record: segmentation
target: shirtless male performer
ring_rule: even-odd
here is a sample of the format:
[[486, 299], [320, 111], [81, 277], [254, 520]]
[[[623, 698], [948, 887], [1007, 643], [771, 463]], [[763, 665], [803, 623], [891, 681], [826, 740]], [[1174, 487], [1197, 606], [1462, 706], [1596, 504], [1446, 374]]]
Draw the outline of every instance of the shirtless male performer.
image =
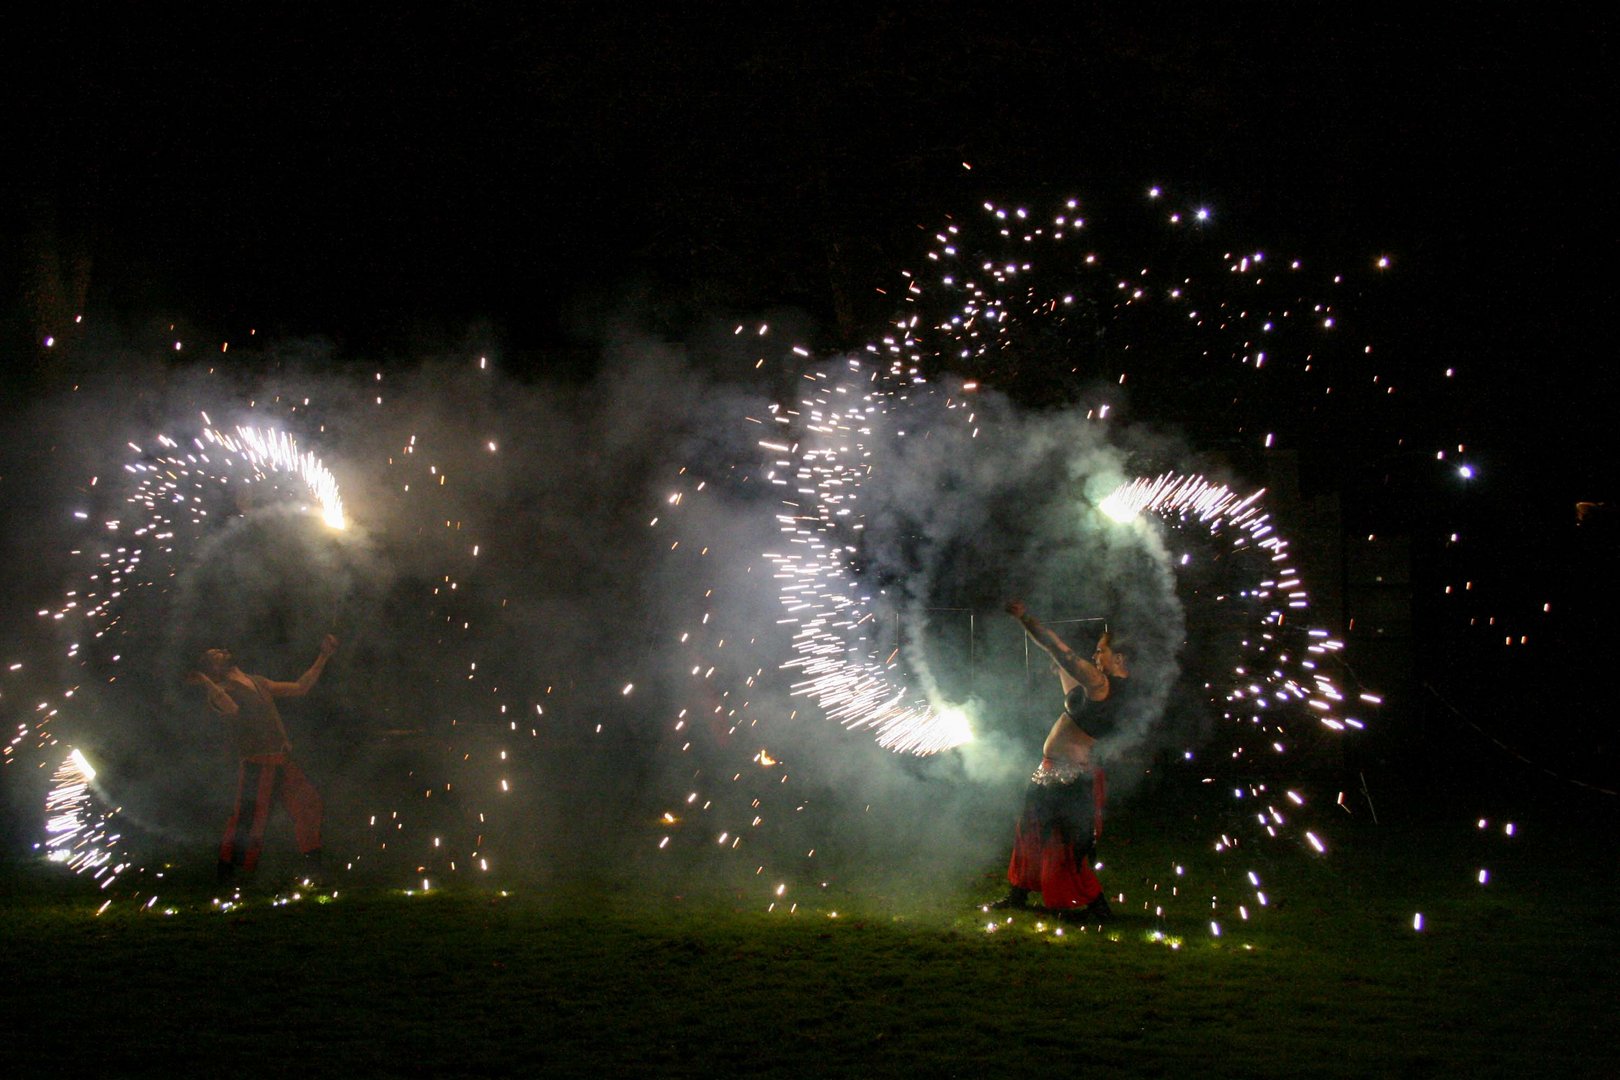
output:
[[1089, 662], [1075, 653], [1064, 641], [1030, 615], [1020, 599], [1006, 604], [1006, 610], [1021, 623], [1029, 637], [1051, 657], [1057, 668], [1065, 695], [1065, 707], [1046, 737], [1040, 766], [1031, 777], [1008, 868], [1009, 894], [989, 906], [998, 909], [1028, 908], [1029, 893], [1040, 892], [1044, 907], [1068, 921], [1100, 921], [1112, 915], [1092, 865], [1096, 839], [1101, 835], [1106, 776], [1091, 752], [1096, 739], [1118, 725], [1134, 696], [1125, 643], [1119, 635], [1104, 631]]
[[[242, 672], [228, 649], [210, 648], [201, 655], [198, 670], [187, 673], [186, 682], [205, 687], [210, 707], [227, 721], [240, 760], [235, 807], [228, 821], [219, 852], [218, 871], [220, 883], [230, 883], [238, 871], [251, 874], [259, 861], [266, 823], [274, 800], [279, 796], [292, 819], [298, 848], [305, 858], [307, 874], [320, 877], [322, 798], [291, 756], [291, 746], [274, 699], [305, 696], [316, 683], [339, 642], [329, 633], [322, 641], [317, 658], [296, 682], [281, 682]], [[244, 795], [251, 799], [250, 816], [243, 816]]]

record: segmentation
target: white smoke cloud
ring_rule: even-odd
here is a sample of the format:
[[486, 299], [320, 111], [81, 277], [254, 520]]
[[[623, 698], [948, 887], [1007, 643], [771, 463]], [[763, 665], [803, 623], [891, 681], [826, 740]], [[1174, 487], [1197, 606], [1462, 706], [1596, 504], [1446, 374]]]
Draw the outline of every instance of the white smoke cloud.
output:
[[[1025, 413], [990, 393], [972, 399], [973, 424], [943, 406], [958, 390], [914, 393], [861, 488], [866, 527], [849, 572], [883, 591], [882, 620], [898, 624], [907, 674], [935, 699], [965, 707], [978, 737], [960, 750], [924, 761], [893, 754], [819, 716], [777, 668], [791, 652], [775, 590], [759, 560], [775, 533], [773, 496], [734, 482], [756, 451], [743, 417], [767, 410], [763, 385], [718, 381], [673, 348], [625, 340], [612, 348], [598, 376], [580, 384], [520, 383], [469, 357], [376, 370], [335, 364], [321, 347], [297, 343], [217, 369], [118, 363], [115, 377], [86, 379], [74, 396], [37, 405], [29, 422], [63, 433], [68, 451], [47, 467], [50, 498], [117, 471], [124, 444], [211, 420], [287, 426], [338, 475], [353, 526], [337, 538], [278, 502], [248, 507], [180, 554], [177, 573], [131, 609], [117, 684], [96, 683], [61, 729], [102, 756], [105, 781], [153, 833], [201, 847], [212, 837], [233, 772], [205, 709], [179, 682], [199, 647], [226, 642], [248, 669], [292, 679], [330, 629], [344, 644], [315, 693], [285, 710], [300, 756], [327, 796], [334, 853], [383, 868], [484, 860], [549, 879], [626, 866], [656, 850], [660, 816], [692, 786], [716, 793], [752, 767], [766, 814], [731, 870], [766, 862], [886, 877], [907, 889], [979, 868], [1008, 842], [1019, 790], [1061, 701], [1056, 680], [1024, 659], [1019, 629], [999, 609], [1013, 595], [1045, 614], [1101, 618], [1128, 627], [1145, 648], [1138, 669], [1161, 705], [1176, 677], [1183, 622], [1165, 552], [1150, 532], [1122, 530], [1092, 507], [1132, 471], [1132, 459], [1175, 450], [1147, 441], [1119, 442], [1105, 426], [1062, 412]], [[732, 640], [712, 674], [694, 676], [677, 631], [706, 616]], [[683, 509], [675, 532], [665, 499], [683, 467], [714, 479], [711, 500]], [[67, 528], [45, 540], [40, 575], [69, 581]], [[674, 537], [713, 550], [699, 580], [667, 553]], [[1142, 756], [1160, 739], [1153, 713], [1138, 717], [1126, 747]], [[732, 732], [725, 718], [745, 698], [751, 726]], [[405, 823], [384, 850], [374, 817]], [[62, 681], [84, 681], [85, 672], [64, 664]], [[695, 810], [682, 828], [703, 828]]]

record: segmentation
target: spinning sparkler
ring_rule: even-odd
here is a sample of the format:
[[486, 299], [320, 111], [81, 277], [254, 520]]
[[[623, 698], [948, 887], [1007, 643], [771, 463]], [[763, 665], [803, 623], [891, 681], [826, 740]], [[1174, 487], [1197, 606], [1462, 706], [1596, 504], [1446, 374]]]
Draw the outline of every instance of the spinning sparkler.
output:
[[[974, 222], [952, 221], [937, 234], [925, 273], [907, 274], [906, 303], [916, 309], [897, 319], [891, 333], [866, 348], [867, 357], [801, 368], [803, 393], [771, 407], [754, 442], [761, 456], [733, 475], [780, 493], [774, 511], [782, 543], [760, 553], [773, 574], [793, 652], [781, 665], [794, 679], [792, 693], [813, 699], [824, 715], [897, 751], [928, 755], [961, 745], [973, 736], [960, 712], [922, 692], [898, 655], [876, 646], [876, 612], [894, 606], [853, 572], [872, 507], [864, 488], [875, 471], [897, 467], [885, 451], [898, 431], [942, 422], [961, 426], [970, 440], [984, 423], [970, 401], [982, 386], [1041, 362], [1072, 367], [1086, 417], [1106, 431], [1119, 398], [1115, 388], [1137, 375], [1151, 394], [1155, 376], [1180, 377], [1187, 363], [1232, 362], [1234, 376], [1313, 382], [1327, 405], [1358, 409], [1369, 393], [1385, 399], [1392, 389], [1372, 365], [1373, 347], [1349, 342], [1338, 302], [1308, 296], [1311, 287], [1346, 296], [1345, 276], [1313, 274], [1300, 261], [1270, 258], [1263, 252], [1219, 252], [1205, 264], [1183, 262], [1167, 280], [1153, 268], [1108, 258], [1085, 239], [1091, 230], [1073, 199], [1051, 215], [985, 203], [987, 232]], [[1197, 477], [1171, 473], [1120, 484], [1096, 509], [1117, 522], [1204, 536], [1229, 548], [1224, 565], [1249, 578], [1227, 581], [1216, 602], [1243, 606], [1244, 654], [1212, 696], [1236, 744], [1260, 736], [1281, 757], [1304, 722], [1331, 733], [1361, 728], [1355, 705], [1379, 705], [1377, 694], [1341, 690], [1333, 662], [1344, 646], [1326, 631], [1308, 627], [1310, 596], [1259, 490], [1245, 496]], [[1261, 833], [1324, 853], [1326, 831], [1308, 820], [1308, 793], [1300, 783], [1235, 780], [1228, 790], [1259, 808], [1250, 819]], [[1263, 451], [1278, 446], [1279, 417], [1263, 415], [1265, 392], [1240, 393], [1244, 408], [1218, 411], [1227, 422], [1259, 430], [1254, 439]], [[940, 371], [973, 376], [946, 410], [919, 411], [919, 402], [949, 398]], [[1030, 326], [1054, 327], [1066, 353], [1037, 355]], [[682, 486], [669, 500], [677, 509], [693, 504], [705, 486], [682, 473]], [[1207, 221], [1207, 213], [1166, 213], [1172, 231]], [[1257, 873], [1248, 872], [1256, 897], [1236, 907], [1239, 918], [1266, 902]], [[1217, 851], [1234, 851], [1241, 838], [1226, 834], [1213, 841]], [[721, 847], [734, 847], [741, 833], [724, 829]], [[694, 790], [687, 803], [707, 807], [713, 801]], [[693, 673], [715, 670], [699, 655]], [[1295, 418], [1313, 423], [1314, 404]], [[733, 707], [732, 732], [744, 721]]]
[[[209, 523], [216, 491], [233, 483], [275, 486], [282, 475], [299, 481], [302, 496], [313, 499], [325, 524], [339, 530], [346, 525], [336, 479], [312, 452], [300, 452], [296, 439], [282, 431], [240, 425], [233, 434], [221, 432], [203, 415], [204, 427], [185, 445], [161, 433], [154, 438], [159, 450], [150, 453], [131, 443], [137, 458], [123, 468], [132, 485], [123, 497], [123, 509], [99, 523], [102, 539], [94, 545], [93, 562], [79, 586], [69, 589], [60, 607], [39, 614], [82, 633], [68, 646], [67, 657], [86, 665], [85, 644], [105, 644], [120, 633], [129, 599], [175, 575], [172, 559], [181, 535], [198, 536]], [[48, 855], [81, 873], [91, 871], [105, 889], [129, 864], [117, 849], [121, 838], [109, 824], [119, 811], [101, 803], [90, 785], [97, 775], [79, 748], [71, 746], [55, 773], [46, 802]], [[30, 736], [39, 750], [59, 744], [55, 731], [77, 687], [64, 691], [61, 705], [39, 710]], [[123, 659], [121, 648], [96, 658], [110, 669]], [[132, 527], [125, 515], [132, 511], [139, 522]]]

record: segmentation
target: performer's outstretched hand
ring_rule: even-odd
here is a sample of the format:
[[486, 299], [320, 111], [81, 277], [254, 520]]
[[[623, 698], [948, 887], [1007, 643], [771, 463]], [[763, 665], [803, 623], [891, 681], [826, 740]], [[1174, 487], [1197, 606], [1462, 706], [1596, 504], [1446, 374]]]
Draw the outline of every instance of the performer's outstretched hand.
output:
[[320, 655], [324, 657], [329, 657], [338, 649], [338, 640], [335, 635], [328, 633], [323, 639], [320, 646]]

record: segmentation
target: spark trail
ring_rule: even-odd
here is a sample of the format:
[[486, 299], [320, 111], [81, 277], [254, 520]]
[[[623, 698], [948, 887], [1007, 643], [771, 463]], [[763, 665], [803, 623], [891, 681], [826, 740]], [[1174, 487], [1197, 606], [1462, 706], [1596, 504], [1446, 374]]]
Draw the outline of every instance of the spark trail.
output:
[[763, 479], [785, 490], [777, 517], [785, 545], [764, 555], [779, 582], [784, 624], [793, 626], [794, 657], [781, 666], [801, 677], [792, 687], [793, 694], [813, 697], [825, 715], [853, 730], [870, 730], [880, 745], [899, 752], [929, 755], [961, 745], [973, 737], [960, 710], [908, 687], [893, 655], [884, 658], [870, 634], [878, 609], [870, 593], [850, 574], [847, 566], [865, 522], [859, 503], [861, 480], [871, 470], [873, 448], [888, 440], [874, 437], [876, 427], [893, 424], [890, 404], [904, 404], [910, 392], [931, 392], [933, 388], [918, 388], [894, 369], [877, 378], [860, 361], [851, 361], [841, 370], [814, 372], [811, 393], [793, 408], [774, 410], [773, 417], [796, 436], [791, 444], [761, 438], [758, 445], [771, 455]]
[[[1224, 558], [1242, 572], [1227, 571], [1225, 586], [1208, 601], [1215, 605], [1238, 605], [1244, 625], [1238, 660], [1223, 680], [1207, 683], [1226, 726], [1216, 743], [1219, 749], [1204, 782], [1218, 783], [1237, 800], [1250, 837], [1260, 833], [1318, 855], [1327, 854], [1324, 825], [1309, 818], [1319, 800], [1310, 794], [1310, 783], [1302, 778], [1281, 779], [1288, 767], [1255, 765], [1256, 752], [1283, 760], [1296, 742], [1310, 741], [1306, 726], [1319, 726], [1335, 733], [1364, 729], [1365, 723], [1345, 709], [1382, 704], [1379, 695], [1361, 688], [1353, 700], [1334, 677], [1334, 664], [1345, 646], [1326, 631], [1309, 625], [1309, 595], [1291, 554], [1289, 541], [1277, 530], [1262, 501], [1263, 489], [1244, 496], [1201, 477], [1167, 473], [1123, 484], [1100, 502], [1099, 510], [1121, 524], [1144, 527], [1148, 518], [1181, 536], [1222, 549]], [[1249, 920], [1252, 911], [1270, 903], [1257, 870], [1244, 871], [1250, 894], [1244, 901], [1223, 904], [1217, 895], [1210, 904], [1212, 936], [1219, 936], [1223, 916]], [[1248, 837], [1233, 831], [1220, 833], [1211, 841], [1214, 852], [1224, 854], [1245, 850]], [[1199, 753], [1190, 747], [1183, 755], [1191, 763]], [[1342, 793], [1329, 805], [1343, 805]]]

